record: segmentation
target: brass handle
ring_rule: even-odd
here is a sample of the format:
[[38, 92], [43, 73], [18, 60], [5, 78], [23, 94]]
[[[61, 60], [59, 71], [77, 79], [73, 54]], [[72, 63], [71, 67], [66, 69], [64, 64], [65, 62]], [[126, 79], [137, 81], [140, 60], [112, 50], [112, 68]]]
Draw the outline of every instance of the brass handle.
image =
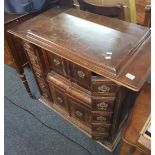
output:
[[95, 119], [97, 119], [97, 121], [106, 121], [106, 117], [103, 116], [99, 116]]
[[63, 99], [59, 97], [57, 97], [57, 99], [58, 103], [62, 104], [63, 103]]
[[103, 102], [102, 102], [98, 104], [97, 103], [97, 108], [100, 110], [107, 110], [108, 106], [109, 105]]
[[77, 73], [80, 78], [84, 78], [85, 77], [85, 73], [82, 71], [77, 71]]
[[81, 112], [77, 110], [78, 111], [75, 111], [76, 116], [80, 118], [82, 118], [83, 115], [82, 112]]
[[101, 132], [105, 132], [106, 129], [103, 127], [99, 127], [95, 129], [97, 130], [95, 131]]
[[104, 85], [102, 85], [98, 87], [98, 90], [99, 92], [108, 93], [110, 92], [110, 88]]
[[55, 65], [56, 66], [60, 66], [60, 61], [56, 59], [53, 59], [53, 61]]

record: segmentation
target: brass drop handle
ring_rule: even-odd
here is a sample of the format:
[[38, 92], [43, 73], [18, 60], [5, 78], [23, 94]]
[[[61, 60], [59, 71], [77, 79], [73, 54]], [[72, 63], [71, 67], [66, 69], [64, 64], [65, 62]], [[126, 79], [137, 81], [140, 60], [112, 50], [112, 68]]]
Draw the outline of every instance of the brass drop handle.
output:
[[82, 71], [77, 71], [78, 76], [83, 79], [85, 77], [85, 73]]
[[76, 112], [75, 110], [75, 115], [80, 118], [82, 118], [83, 115], [82, 112], [81, 112], [77, 110]]
[[95, 119], [97, 119], [97, 121], [106, 121], [106, 117], [103, 116], [99, 116]]
[[59, 97], [57, 97], [57, 99], [58, 103], [62, 104], [63, 103], [63, 99]]
[[95, 129], [99, 132], [105, 132], [105, 128], [103, 127], [99, 127]]
[[99, 92], [108, 93], [110, 92], [110, 88], [108, 86], [102, 85], [98, 87], [98, 90]]
[[60, 66], [60, 61], [56, 59], [53, 59], [53, 61], [55, 65], [56, 66]]
[[100, 110], [107, 110], [108, 106], [108, 104], [104, 102], [99, 103], [97, 104], [97, 108]]

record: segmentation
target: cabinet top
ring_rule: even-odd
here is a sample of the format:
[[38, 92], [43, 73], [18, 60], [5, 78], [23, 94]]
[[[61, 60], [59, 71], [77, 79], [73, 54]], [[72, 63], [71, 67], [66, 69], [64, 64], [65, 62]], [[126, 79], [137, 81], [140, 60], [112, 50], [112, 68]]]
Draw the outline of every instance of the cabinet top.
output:
[[93, 71], [133, 90], [138, 91], [144, 83], [147, 77], [150, 72], [150, 33], [150, 29], [145, 27], [119, 20], [97, 15], [79, 10], [71, 9], [63, 11], [59, 8], [54, 8], [50, 13], [48, 12], [42, 14], [25, 22], [9, 31], [11, 33], [19, 37], [45, 49], [61, 56], [75, 63]]

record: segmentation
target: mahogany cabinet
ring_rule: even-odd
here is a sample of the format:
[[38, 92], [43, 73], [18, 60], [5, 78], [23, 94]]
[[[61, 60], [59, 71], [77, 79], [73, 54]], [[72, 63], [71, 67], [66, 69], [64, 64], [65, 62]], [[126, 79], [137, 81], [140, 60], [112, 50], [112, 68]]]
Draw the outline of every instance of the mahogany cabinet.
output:
[[12, 37], [16, 37], [20, 40], [26, 54], [29, 62], [34, 74], [42, 96], [40, 99], [46, 105], [54, 110], [64, 118], [70, 122], [107, 149], [111, 151], [115, 148], [120, 138], [120, 135], [123, 124], [130, 110], [131, 100], [130, 102], [131, 92], [139, 91], [150, 73], [150, 29], [145, 27], [140, 26], [122, 21], [101, 16], [79, 10], [71, 9], [66, 11], [59, 8], [55, 8], [55, 16], [53, 16], [53, 11], [46, 14], [42, 14], [10, 30], [9, 32]]

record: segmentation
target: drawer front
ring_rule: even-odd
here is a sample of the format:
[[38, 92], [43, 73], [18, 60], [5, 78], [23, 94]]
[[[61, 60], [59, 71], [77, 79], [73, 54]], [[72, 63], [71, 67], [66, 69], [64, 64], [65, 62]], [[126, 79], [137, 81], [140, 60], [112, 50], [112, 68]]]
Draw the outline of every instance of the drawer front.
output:
[[55, 71], [57, 73], [66, 77], [69, 77], [67, 71], [67, 61], [60, 57], [53, 54], [48, 54], [49, 61], [51, 70]]
[[67, 111], [68, 111], [68, 107], [66, 102], [65, 95], [64, 91], [59, 89], [60, 88], [53, 87], [53, 91], [54, 95], [53, 93], [54, 97], [54, 103], [56, 104]]
[[71, 77], [72, 81], [89, 90], [90, 90], [91, 76], [91, 72], [88, 70], [77, 65], [73, 64], [71, 64], [71, 74], [72, 72]]
[[97, 140], [95, 141], [100, 141], [101, 142], [107, 139], [109, 135], [109, 134], [106, 133], [104, 134], [92, 133], [92, 139]]
[[111, 123], [112, 119], [112, 112], [91, 112], [91, 116], [92, 114], [91, 119], [92, 123]]
[[88, 108], [81, 105], [81, 104], [83, 104], [78, 101], [69, 97], [68, 98], [70, 109], [71, 116], [73, 117], [85, 125], [90, 126], [91, 117], [90, 112], [90, 110]]
[[109, 134], [111, 126], [111, 124], [95, 123], [92, 123], [92, 133], [105, 133]]
[[33, 55], [29, 52], [27, 52], [28, 55], [32, 65], [39, 66], [39, 62], [37, 58], [38, 57]]
[[116, 93], [119, 87], [118, 85], [104, 78], [93, 77], [92, 79], [91, 90], [93, 94], [93, 95], [97, 95], [101, 96], [99, 95], [104, 96], [102, 95], [107, 96], [114, 96]]
[[93, 111], [106, 111], [110, 112], [111, 111], [112, 113], [114, 105], [115, 97], [92, 97], [92, 107]]
[[23, 42], [23, 46], [25, 51], [30, 53], [35, 56], [36, 56], [36, 54], [35, 50], [31, 44], [27, 42]]

